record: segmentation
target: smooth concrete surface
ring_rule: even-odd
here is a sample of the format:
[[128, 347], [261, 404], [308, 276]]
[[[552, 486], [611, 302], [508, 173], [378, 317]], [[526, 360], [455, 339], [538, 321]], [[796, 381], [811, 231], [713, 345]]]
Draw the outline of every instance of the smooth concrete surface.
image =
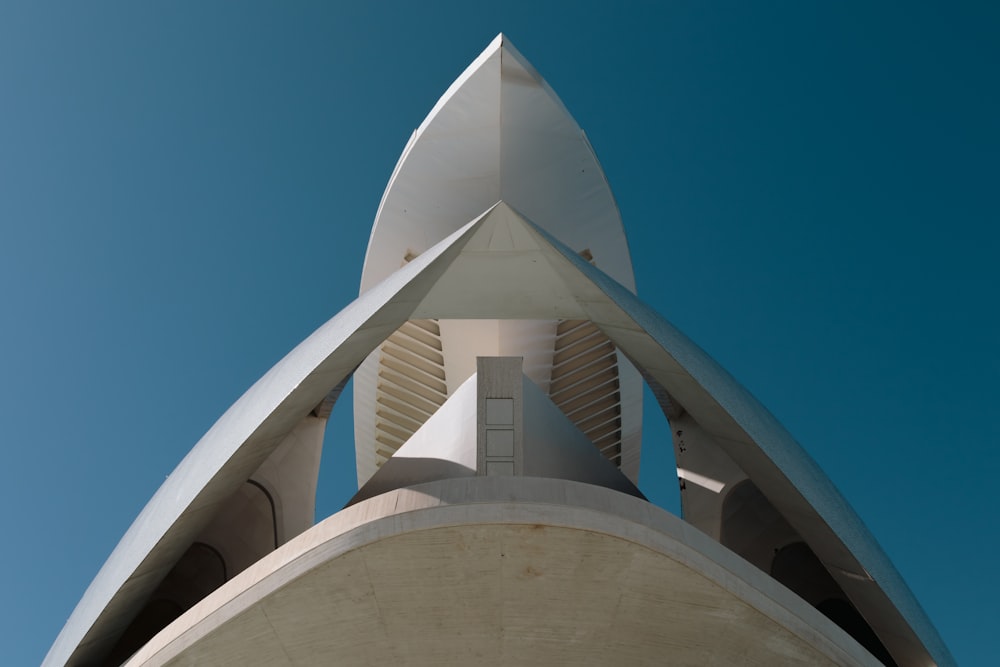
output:
[[561, 255], [562, 262], [554, 261], [552, 267], [589, 317], [639, 369], [654, 387], [664, 389], [716, 441], [730, 459], [738, 465], [806, 541], [900, 665], [954, 665], [954, 659], [894, 566], [840, 493], [796, 441], [759, 402], [714, 361], [683, 334], [624, 287], [594, 267], [542, 229], [515, 214], [532, 229], [538, 240]]
[[395, 272], [408, 257], [418, 256], [498, 201], [506, 201], [577, 252], [587, 250], [595, 265], [631, 290], [635, 291], [631, 259], [620, 213], [606, 176], [584, 132], [548, 84], [502, 33], [467, 67], [440, 98], [405, 147], [384, 191], [374, 222], [362, 273], [361, 294]]
[[877, 661], [828, 619], [775, 581], [674, 516], [639, 499], [599, 487], [569, 481], [518, 477], [478, 477], [435, 482], [378, 496], [340, 512], [268, 556], [212, 594], [157, 635], [126, 664], [132, 667], [162, 665], [326, 665], [330, 664], [489, 665], [613, 664], [878, 665]]
[[[382, 195], [367, 249], [360, 290], [364, 292], [502, 199], [630, 290], [635, 290], [631, 257], [619, 210], [606, 176], [587, 137], [551, 87], [502, 33], [468, 66], [440, 98], [405, 147]], [[527, 375], [545, 389], [556, 351], [544, 335], [556, 326], [555, 319], [538, 317], [531, 322], [498, 320], [495, 315], [483, 315], [480, 322], [470, 322], [465, 314], [441, 323], [445, 380], [450, 393], [474, 373], [476, 356], [525, 356]], [[359, 487], [365, 484], [383, 461], [378, 452], [386, 447], [376, 439], [379, 404], [377, 400], [381, 351], [375, 351], [353, 378], [356, 459]], [[626, 358], [618, 355], [621, 436], [613, 445], [620, 450], [620, 469], [636, 484], [639, 478], [642, 418], [642, 382]], [[496, 251], [512, 246], [514, 242], [501, 228], [488, 242]], [[511, 295], [519, 294], [515, 285], [509, 285]]]
[[142, 607], [147, 598], [234, 493], [280, 445], [282, 441], [330, 395], [380, 342], [408, 320], [428, 287], [448, 263], [435, 261], [459, 253], [464, 241], [478, 229], [478, 218], [344, 308], [275, 365], [226, 411], [170, 475], [129, 528], [82, 597], [42, 663], [47, 666], [84, 665], [101, 660]]
[[[112, 641], [213, 514], [220, 499], [228, 497], [260, 465], [289, 432], [383, 340], [410, 318], [485, 317], [590, 319], [656, 384], [665, 388], [701, 426], [705, 428], [807, 542], [901, 665], [954, 664], [945, 646], [894, 568], [837, 490], [775, 419], [699, 348], [627, 290], [501, 202], [366, 293], [294, 350], [227, 412], [171, 476], [136, 521], [88, 591], [47, 658], [47, 664], [79, 664]], [[491, 252], [489, 241], [500, 227], [516, 242], [512, 249]], [[511, 288], [521, 295], [515, 302], [509, 298]]]
[[[678, 447], [678, 475], [693, 488], [684, 508], [707, 534], [630, 496], [566, 481], [487, 477], [435, 482], [418, 492], [393, 491], [354, 506], [261, 559], [177, 620], [141, 651], [153, 660], [227, 664], [296, 662], [311, 649], [379, 658], [382, 643], [397, 660], [415, 645], [429, 661], [446, 658], [441, 648], [453, 643], [467, 662], [478, 655], [518, 661], [522, 644], [553, 663], [557, 654], [586, 661], [601, 653], [586, 641], [596, 612], [621, 652], [638, 646], [634, 661], [729, 662], [729, 637], [751, 664], [794, 661], [854, 664], [868, 658], [819, 612], [715, 541], [725, 491], [752, 482], [761, 506], [774, 511], [804, 542], [900, 665], [955, 664], [947, 649], [899, 575], [845, 500], [775, 418], [699, 348], [635, 296], [627, 244], [612, 193], [585, 136], [535, 70], [500, 36], [447, 91], [409, 142], [389, 182], [373, 229], [359, 297], [278, 363], [223, 415], [156, 493], [101, 569], [50, 650], [45, 665], [99, 663], [199, 536], [214, 535], [252, 562], [268, 536], [277, 544], [307, 526], [319, 444], [331, 401], [360, 365], [354, 386], [365, 421], [379, 408], [364, 388], [380, 376], [371, 361], [381, 345], [434, 375], [443, 387], [438, 406], [463, 379], [442, 377], [478, 351], [460, 342], [457, 361], [440, 344], [481, 326], [466, 320], [501, 321], [491, 355], [516, 355], [510, 344], [530, 341], [531, 373], [546, 374], [540, 344], [557, 321], [590, 323], [611, 343], [621, 371], [622, 469], [636, 478], [643, 375], [668, 417], [697, 435], [708, 454], [690, 457]], [[248, 506], [246, 534], [221, 528], [235, 501]], [[250, 479], [273, 498], [271, 535], [261, 497], [240, 495]], [[362, 425], [358, 466], [378, 463]], [[476, 637], [461, 636], [459, 618], [476, 619]], [[448, 633], [450, 643], [431, 640], [427, 622]], [[593, 566], [608, 577], [560, 575], [568, 567], [582, 574]], [[348, 635], [336, 646], [323, 638], [332, 627]], [[428, 338], [416, 329], [451, 320]], [[391, 604], [360, 612], [380, 595]], [[612, 596], [621, 589], [617, 603], [586, 605]], [[344, 604], [345, 590], [360, 605]], [[609, 348], [603, 337], [591, 352]], [[689, 602], [670, 597], [683, 589]], [[463, 589], [464, 581], [490, 584]], [[575, 635], [575, 616], [585, 630]]]
[[[475, 373], [376, 473], [349, 501], [348, 505], [397, 489], [438, 480], [488, 474], [479, 461], [486, 456], [486, 449], [477, 446], [480, 434], [485, 438], [486, 424], [478, 422], [479, 377]], [[530, 379], [523, 375], [516, 379], [517, 393], [523, 397], [522, 417], [523, 443], [522, 463], [517, 475], [571, 480], [601, 486], [642, 498], [642, 494], [623, 473], [600, 454], [573, 424]]]
[[477, 452], [477, 475], [523, 475], [528, 473], [525, 457], [524, 383], [531, 383], [522, 374], [523, 361], [522, 357], [478, 357], [477, 362], [476, 386], [477, 396], [477, 431], [475, 440]]

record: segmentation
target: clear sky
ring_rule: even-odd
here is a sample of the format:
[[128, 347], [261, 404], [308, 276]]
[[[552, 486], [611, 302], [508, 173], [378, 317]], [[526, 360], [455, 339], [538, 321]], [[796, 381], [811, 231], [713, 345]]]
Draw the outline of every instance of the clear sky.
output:
[[[524, 3], [5, 2], [0, 9], [0, 418], [3, 435], [0, 498], [5, 509], [0, 622], [5, 630], [4, 665], [38, 664], [84, 590], [143, 505], [187, 451], [237, 397], [299, 341], [354, 298], [372, 220], [387, 179], [408, 137], [454, 78], [502, 30], [538, 69], [587, 132], [617, 196], [630, 242], [640, 295], [717, 359], [777, 416], [843, 492], [901, 571], [961, 665], [993, 664], [1000, 579], [994, 475], [1000, 459], [1000, 319], [999, 304], [1000, 17], [997, 3], [867, 2], [536, 2]], [[355, 489], [350, 401], [341, 399], [326, 441], [318, 516], [334, 512]], [[649, 402], [641, 487], [669, 510], [678, 505], [671, 449], [655, 406]]]

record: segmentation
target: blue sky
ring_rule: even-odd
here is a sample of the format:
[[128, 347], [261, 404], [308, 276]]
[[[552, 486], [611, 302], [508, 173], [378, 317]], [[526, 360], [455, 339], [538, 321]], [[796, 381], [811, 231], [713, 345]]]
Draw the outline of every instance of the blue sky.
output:
[[[618, 200], [633, 254], [639, 294], [717, 359], [776, 415], [840, 488], [901, 571], [960, 664], [987, 664], [995, 655], [997, 504], [991, 476], [1000, 461], [1000, 366], [998, 157], [1000, 153], [1000, 18], [995, 3], [691, 2], [649, 3], [50, 3], [6, 2], [0, 9], [0, 406], [6, 465], [0, 467], [0, 498], [7, 509], [0, 619], [8, 634], [5, 663], [37, 665], [93, 576], [145, 502], [198, 438], [255, 379], [356, 294], [368, 234], [383, 188], [408, 137], [451, 81], [502, 30], [556, 90], [591, 139]], [[353, 492], [354, 463], [349, 400], [336, 409], [321, 471], [320, 516], [331, 513]], [[660, 504], [676, 508], [676, 486], [665, 428], [649, 403], [641, 486]]]

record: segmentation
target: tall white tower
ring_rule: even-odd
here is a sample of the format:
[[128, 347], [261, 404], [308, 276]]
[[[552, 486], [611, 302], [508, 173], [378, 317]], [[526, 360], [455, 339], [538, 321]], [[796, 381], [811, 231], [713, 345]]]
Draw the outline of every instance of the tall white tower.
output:
[[[288, 354], [223, 415], [155, 494], [90, 586], [45, 659], [48, 665], [303, 665], [404, 663], [412, 665], [711, 664], [952, 665], [949, 653], [899, 575], [840, 494], [782, 426], [706, 354], [636, 296], [626, 237], [608, 182], [584, 134], [536, 70], [500, 35], [457, 79], [414, 133], [393, 172], [373, 227], [358, 298]], [[330, 408], [353, 376], [358, 492], [343, 510], [313, 525], [320, 450]], [[654, 507], [638, 489], [642, 383], [648, 384], [671, 428], [684, 517]]]

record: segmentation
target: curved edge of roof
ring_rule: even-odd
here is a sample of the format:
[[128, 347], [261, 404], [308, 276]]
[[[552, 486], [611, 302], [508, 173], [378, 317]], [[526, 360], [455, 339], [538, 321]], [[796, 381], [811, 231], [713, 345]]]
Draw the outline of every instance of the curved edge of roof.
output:
[[[380, 341], [409, 317], [496, 205], [366, 292], [306, 339], [258, 381], [212, 427], [154, 495], [95, 578], [54, 643], [43, 664], [60, 666], [70, 660], [112, 603], [143, 595], [141, 586], [127, 586], [139, 570], [185, 539], [184, 526], [176, 528], [186, 514], [196, 513], [205, 494], [242, 481], [246, 458], [266, 452], [282, 429], [288, 429], [318, 404]], [[598, 308], [614, 305], [630, 321], [629, 332], [650, 337], [660, 349], [657, 353], [675, 361], [703, 395], [750, 438], [749, 445], [766, 458], [786, 482], [781, 483], [802, 496], [813, 513], [853, 555], [939, 665], [954, 665], [953, 658], [903, 579], [854, 511], [813, 461], [769, 411], [700, 348], [628, 290], [537, 226], [525, 221], [564, 262], [605, 296]]]
[[369, 256], [373, 251], [373, 244], [385, 201], [392, 188], [401, 169], [416, 142], [442, 109], [468, 80], [493, 54], [503, 47], [506, 37], [501, 31], [493, 40], [466, 68], [450, 85], [438, 100], [424, 119], [411, 134], [392, 171], [376, 212], [375, 221], [370, 232], [365, 258], [362, 267], [367, 266]]
[[678, 562], [809, 643], [841, 664], [872, 665], [879, 663], [839, 626], [769, 576], [674, 515], [620, 491], [564, 479], [520, 477], [467, 477], [434, 481], [389, 491], [342, 510], [262, 559], [258, 567], [236, 576], [179, 618], [128, 661], [125, 666], [140, 665], [151, 659], [158, 664], [177, 658], [188, 647], [211, 634], [265, 598], [334, 559], [367, 546], [397, 536], [429, 530], [476, 525], [498, 526], [529, 525], [572, 529], [617, 538]]
[[[528, 60], [517, 50], [506, 35], [501, 32], [491, 42], [450, 85], [418, 126], [411, 134], [392, 171], [378, 206], [366, 249], [359, 292], [363, 293], [366, 289], [366, 278], [371, 257], [378, 251], [377, 237], [379, 232], [385, 225], [383, 215], [386, 202], [397, 185], [399, 175], [412, 152], [416, 149], [426, 131], [435, 121], [440, 113], [477, 72], [496, 54], [506, 55], [514, 59], [535, 81], [540, 88], [545, 91], [547, 98], [559, 108], [565, 118], [572, 122], [587, 153], [597, 167], [605, 191], [612, 202], [617, 233], [624, 248], [625, 266], [625, 285], [630, 291], [636, 292], [632, 255], [619, 206], [602, 165], [588, 137], [555, 91]], [[380, 278], [371, 284], [377, 284]]]
[[115, 604], [127, 604], [148, 590], [129, 586], [144, 570], [155, 569], [158, 559], [193, 535], [182, 522], [210, 503], [204, 498], [241, 485], [253, 470], [244, 470], [246, 459], [268, 454], [287, 431], [319, 404], [333, 387], [350, 375], [371, 349], [408, 318], [405, 300], [402, 309], [395, 300], [440, 257], [454, 251], [472, 233], [480, 219], [471, 221], [431, 249], [358, 298], [317, 329], [254, 383], [215, 423], [181, 461], [140, 512], [89, 585], [50, 648], [42, 664], [62, 667], [75, 657], [94, 631], [107, 621], [106, 614]]
[[571, 264], [589, 279], [660, 345], [663, 350], [677, 361], [705, 395], [712, 399], [751, 438], [751, 443], [777, 468], [794, 490], [801, 494], [815, 514], [847, 548], [917, 636], [939, 667], [956, 664], [953, 657], [924, 610], [896, 568], [862, 520], [814, 460], [764, 405], [693, 341], [653, 309], [600, 270], [592, 266], [540, 227], [533, 227]]

